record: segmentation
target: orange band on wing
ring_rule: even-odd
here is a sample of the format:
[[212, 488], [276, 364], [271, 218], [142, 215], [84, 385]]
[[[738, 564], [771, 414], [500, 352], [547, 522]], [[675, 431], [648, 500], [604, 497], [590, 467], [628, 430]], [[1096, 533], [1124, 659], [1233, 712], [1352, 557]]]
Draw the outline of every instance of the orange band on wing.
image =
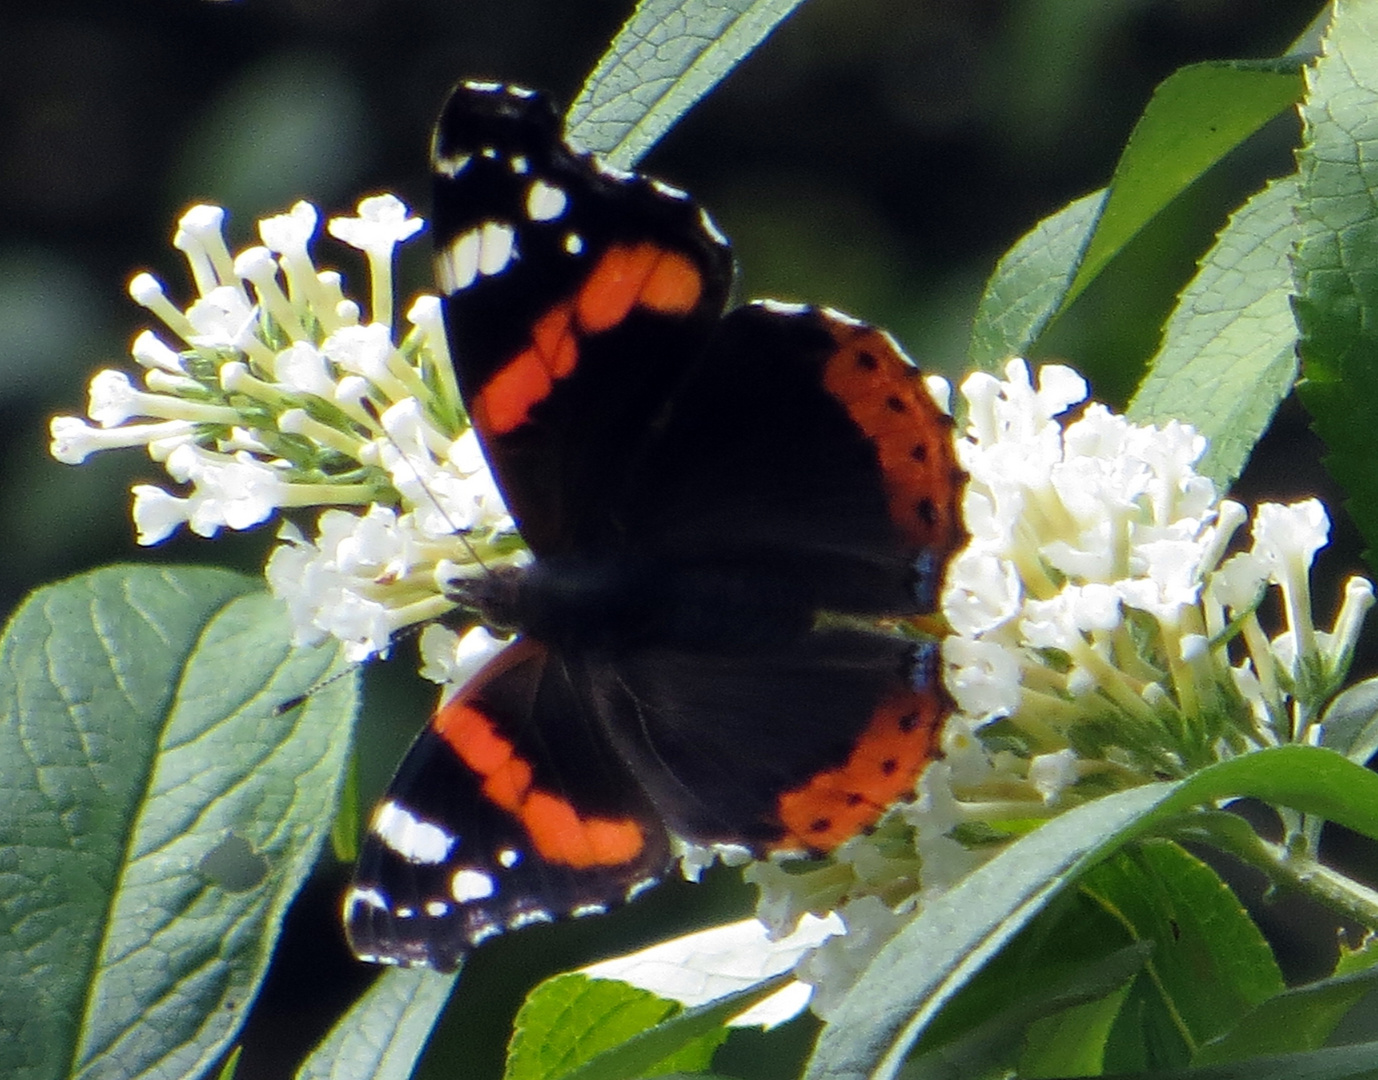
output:
[[824, 388], [845, 406], [852, 420], [873, 443], [881, 468], [892, 519], [910, 544], [939, 553], [950, 552], [962, 542], [964, 533], [959, 516], [960, 493], [964, 477], [956, 462], [952, 441], [952, 420], [941, 411], [929, 395], [916, 369], [904, 358], [888, 335], [874, 329], [834, 325], [832, 331], [839, 347], [825, 363]]
[[875, 824], [890, 804], [913, 792], [916, 781], [927, 764], [936, 757], [936, 734], [947, 709], [941, 690], [931, 687], [920, 691], [900, 690], [881, 702], [845, 764], [820, 774], [780, 797], [776, 808], [787, 833], [771, 849], [826, 852]]
[[698, 270], [689, 259], [679, 253], [662, 251], [644, 282], [638, 297], [638, 305], [663, 314], [687, 315], [695, 308], [702, 294], [703, 280]]
[[581, 816], [569, 801], [533, 786], [533, 767], [518, 754], [512, 742], [501, 735], [485, 713], [457, 697], [441, 708], [432, 722], [434, 730], [481, 780], [482, 792], [487, 799], [515, 816], [526, 830], [537, 853], [548, 861], [576, 868], [623, 865], [640, 857], [647, 839], [641, 825], [633, 819], [611, 819]]
[[471, 410], [473, 422], [480, 432], [494, 435], [507, 433], [525, 423], [531, 407], [549, 395], [553, 385], [549, 371], [532, 348], [521, 353], [499, 370], [477, 395]]
[[668, 315], [688, 315], [698, 303], [703, 291], [703, 278], [690, 258], [645, 242], [631, 246], [614, 244], [604, 252], [572, 301], [555, 306], [534, 325], [531, 345], [507, 362], [479, 391], [471, 409], [475, 425], [487, 435], [502, 435], [526, 423], [532, 407], [549, 395], [555, 381], [572, 373], [578, 361], [578, 344], [574, 328], [587, 335], [606, 331], [620, 324], [635, 306]]
[[576, 311], [580, 328], [588, 333], [602, 332], [620, 323], [636, 305], [662, 314], [685, 315], [692, 311], [702, 295], [703, 281], [699, 270], [687, 256], [646, 243], [633, 246], [614, 245], [605, 252], [580, 290], [576, 300]]
[[570, 803], [549, 793], [534, 791], [522, 806], [520, 817], [538, 853], [547, 859], [576, 868], [618, 865], [632, 861], [640, 855], [645, 845], [645, 838], [639, 825], [631, 819], [582, 818]]

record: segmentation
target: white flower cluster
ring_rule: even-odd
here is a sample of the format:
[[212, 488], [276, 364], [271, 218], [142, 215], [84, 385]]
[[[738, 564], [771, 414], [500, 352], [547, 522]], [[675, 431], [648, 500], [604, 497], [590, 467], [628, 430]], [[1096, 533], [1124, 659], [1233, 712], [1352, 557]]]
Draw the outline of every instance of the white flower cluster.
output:
[[186, 257], [198, 296], [183, 311], [151, 274], [140, 273], [130, 283], [131, 296], [159, 318], [177, 345], [146, 329], [133, 341], [132, 357], [143, 369], [143, 389], [120, 370], [101, 371], [91, 380], [88, 419], [56, 417], [51, 426], [53, 456], [75, 465], [97, 450], [141, 445], [186, 492], [181, 495], [150, 484], [134, 486], [133, 514], [140, 543], [157, 544], [183, 525], [202, 536], [258, 525], [285, 508], [323, 507], [315, 543], [288, 522], [267, 568], [268, 582], [294, 613], [301, 642], [332, 635], [347, 643], [356, 660], [385, 649], [394, 630], [450, 610], [444, 587], [462, 564], [502, 557], [518, 547], [513, 526], [462, 411], [437, 298], [421, 295], [406, 314], [411, 328], [400, 342], [394, 340], [393, 260], [395, 248], [423, 227], [398, 198], [384, 194], [361, 200], [356, 216], [329, 220], [329, 234], [366, 254], [372, 300], [367, 316], [343, 291], [339, 272], [317, 269], [309, 249], [319, 225], [316, 208], [301, 201], [287, 213], [259, 221], [260, 244], [231, 255], [223, 234], [224, 211], [215, 206], [195, 206], [180, 219], [173, 243]]
[[[1106, 773], [1127, 770], [1134, 776], [1177, 775], [1249, 747], [1307, 738], [1306, 727], [1346, 671], [1363, 615], [1373, 603], [1373, 588], [1365, 579], [1351, 579], [1333, 634], [1318, 633], [1312, 625], [1309, 573], [1314, 554], [1327, 542], [1329, 521], [1319, 501], [1257, 507], [1250, 550], [1225, 558], [1228, 546], [1248, 515], [1239, 503], [1217, 500], [1213, 482], [1193, 471], [1206, 440], [1176, 421], [1161, 428], [1133, 424], [1094, 402], [1064, 428], [1055, 417], [1085, 399], [1086, 383], [1067, 367], [1044, 367], [1035, 386], [1023, 361], [1012, 361], [1003, 380], [977, 373], [962, 386], [970, 414], [958, 457], [970, 476], [963, 509], [972, 541], [950, 566], [942, 606], [953, 633], [944, 643], [948, 686], [959, 706], [948, 740], [1005, 717], [1024, 744], [1030, 763], [1027, 774], [1050, 803], [1069, 785], [1093, 773], [1117, 786], [1132, 779]], [[1287, 627], [1271, 641], [1259, 625], [1257, 610], [1271, 584], [1279, 588]]]

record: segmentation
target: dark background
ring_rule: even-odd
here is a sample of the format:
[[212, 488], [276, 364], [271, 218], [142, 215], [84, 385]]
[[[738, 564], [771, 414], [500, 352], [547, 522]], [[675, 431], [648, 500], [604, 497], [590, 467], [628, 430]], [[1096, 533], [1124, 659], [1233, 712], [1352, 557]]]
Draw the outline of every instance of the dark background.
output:
[[[56, 412], [82, 414], [90, 374], [123, 363], [130, 339], [149, 322], [123, 291], [134, 270], [150, 268], [184, 301], [190, 287], [169, 241], [177, 215], [196, 200], [228, 207], [232, 248], [254, 242], [253, 221], [304, 196], [330, 214], [351, 211], [359, 196], [388, 189], [427, 212], [425, 143], [447, 86], [465, 75], [526, 82], [570, 101], [631, 7], [630, 0], [59, 0], [9, 4], [0, 34], [0, 462], [6, 495], [0, 521], [0, 603], [7, 612], [34, 585], [117, 559], [217, 561], [257, 571], [271, 542], [271, 528], [210, 543], [185, 536], [152, 551], [132, 545], [128, 485], [164, 479], [140, 453], [102, 455], [75, 469], [47, 458], [47, 419]], [[960, 376], [970, 316], [993, 261], [1038, 219], [1107, 181], [1125, 137], [1157, 81], [1195, 60], [1283, 54], [1315, 15], [1317, 0], [811, 0], [652, 151], [645, 166], [703, 200], [737, 248], [743, 295], [826, 302], [890, 328], [923, 366]], [[1289, 170], [1296, 123], [1286, 120], [1216, 170], [1065, 319], [1050, 347], [1077, 365], [1105, 372], [1096, 388], [1112, 401], [1129, 391], [1164, 311], [1227, 210], [1270, 175]], [[510, 1012], [531, 979], [746, 908], [750, 897], [727, 877], [708, 888], [674, 887], [617, 918], [530, 932], [483, 949], [468, 968], [441, 1037], [450, 1066], [432, 1075], [497, 1076]], [[240, 1077], [282, 1077], [371, 974], [346, 956], [333, 909], [346, 872], [328, 858], [293, 913], [268, 989], [246, 1033]], [[365, 793], [374, 793], [425, 714], [432, 691], [414, 677], [405, 646], [398, 662], [371, 671], [362, 763]], [[1241, 485], [1246, 497], [1320, 491], [1334, 509], [1300, 412], [1289, 406]], [[809, 1032], [798, 1024], [769, 1049], [759, 1034], [737, 1035], [719, 1066], [789, 1076]], [[1341, 574], [1358, 568], [1358, 543], [1342, 521], [1317, 595], [1318, 621], [1327, 624]], [[1282, 948], [1290, 972], [1310, 975], [1332, 931], [1324, 926]], [[411, 291], [427, 287], [423, 242], [402, 267]], [[320, 244], [320, 261], [341, 266], [359, 288], [358, 264]]]

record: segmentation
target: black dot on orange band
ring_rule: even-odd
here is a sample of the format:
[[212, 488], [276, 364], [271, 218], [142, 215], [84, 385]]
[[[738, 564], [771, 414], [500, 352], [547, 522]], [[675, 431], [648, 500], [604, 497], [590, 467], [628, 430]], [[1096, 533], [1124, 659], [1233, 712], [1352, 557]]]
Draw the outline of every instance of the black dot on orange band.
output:
[[869, 371], [874, 371], [878, 369], [879, 365], [879, 360], [871, 353], [863, 350], [857, 353], [857, 366], [862, 369]]
[[831, 827], [831, 819], [827, 818], [817, 818], [810, 823], [809, 829], [816, 833], [823, 833], [829, 831]]
[[892, 411], [898, 413], [904, 413], [906, 410], [906, 406], [903, 400], [897, 395], [889, 395], [886, 400], [887, 407]]
[[925, 524], [931, 526], [936, 524], [938, 516], [936, 508], [931, 498], [925, 497], [918, 502], [915, 509], [918, 517]]
[[901, 733], [907, 734], [913, 731], [917, 728], [919, 721], [919, 717], [917, 712], [910, 712], [900, 716], [897, 722]]
[[855, 792], [849, 792], [846, 796], [846, 803], [849, 807], [853, 807], [859, 805], [864, 801], [864, 797], [860, 794]]
[[881, 762], [880, 767], [881, 773], [886, 776], [891, 776], [898, 770], [898, 761], [893, 758], [887, 758]]
[[910, 455], [916, 462], [925, 462], [928, 458], [928, 447], [926, 443], [917, 443], [911, 448]]

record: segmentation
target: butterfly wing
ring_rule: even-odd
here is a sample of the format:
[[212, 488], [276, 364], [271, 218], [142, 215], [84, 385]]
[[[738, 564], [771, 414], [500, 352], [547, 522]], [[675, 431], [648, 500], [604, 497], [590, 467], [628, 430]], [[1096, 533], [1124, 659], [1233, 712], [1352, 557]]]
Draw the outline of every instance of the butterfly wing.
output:
[[364, 960], [453, 970], [472, 947], [506, 930], [563, 917], [600, 913], [630, 897], [660, 877], [670, 859], [664, 826], [607, 740], [578, 688], [581, 677], [533, 639], [524, 638], [507, 647], [440, 708], [409, 751], [372, 818], [344, 907], [345, 929], [355, 954]]
[[953, 451], [951, 419], [934, 403], [917, 369], [886, 334], [833, 311], [768, 303], [740, 307], [725, 316], [692, 379], [678, 391], [659, 437], [639, 461], [630, 496], [618, 513], [634, 542], [677, 564], [712, 562], [720, 566], [766, 567], [809, 599], [812, 609], [863, 615], [902, 615], [932, 610], [944, 560], [964, 539], [959, 512], [963, 477]]
[[705, 343], [720, 316], [731, 279], [731, 251], [703, 213], [683, 193], [644, 177], [609, 169], [564, 144], [550, 99], [531, 91], [492, 84], [463, 83], [455, 89], [438, 122], [433, 146], [435, 262], [460, 389], [510, 510], [531, 550], [539, 556], [586, 548], [608, 540], [611, 505], [642, 436]]
[[602, 670], [609, 732], [672, 831], [694, 841], [744, 844], [758, 854], [779, 850], [824, 853], [873, 825], [893, 802], [911, 796], [922, 769], [937, 756], [938, 730], [952, 708], [939, 680], [937, 646], [853, 629], [817, 631], [790, 647], [714, 655], [673, 650], [643, 650]]

